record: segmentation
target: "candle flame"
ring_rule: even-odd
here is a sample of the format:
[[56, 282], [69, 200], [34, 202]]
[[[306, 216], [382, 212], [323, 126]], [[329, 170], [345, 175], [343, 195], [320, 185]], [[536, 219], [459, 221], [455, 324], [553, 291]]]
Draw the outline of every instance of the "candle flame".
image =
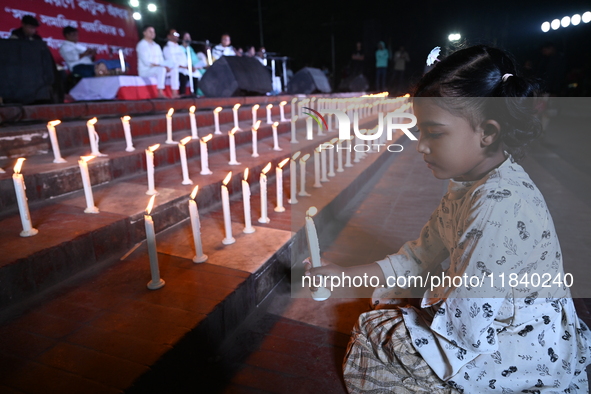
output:
[[294, 103], [297, 101], [297, 98], [294, 98], [291, 100], [293, 104]]
[[315, 152], [318, 153], [320, 153], [320, 147], [316, 147], [318, 148], [315, 148]]
[[261, 124], [261, 120], [258, 120], [253, 127], [254, 132], [255, 131], [258, 131], [258, 127], [259, 128]]
[[300, 151], [296, 152], [292, 157], [292, 160], [295, 160], [300, 156], [301, 152], [302, 151]]
[[91, 160], [95, 158], [95, 156], [91, 156], [93, 155], [89, 156], [80, 156], [80, 159], [85, 162], [89, 162]]
[[56, 126], [60, 124], [62, 122], [59, 120], [55, 120], [48, 122], [48, 125], [52, 126]]
[[271, 109], [273, 106], [273, 104], [268, 104], [267, 107], [267, 109]]
[[154, 144], [156, 145], [149, 146], [148, 149], [149, 151], [153, 152], [157, 149], [159, 148], [160, 144]]
[[236, 110], [240, 108], [241, 104], [238, 103], [234, 105], [233, 109]]
[[407, 93], [401, 97], [406, 97], [407, 98], [411, 96], [409, 95], [411, 94]]
[[255, 111], [259, 109], [260, 107], [260, 105], [259, 104], [255, 104], [252, 108], [253, 111]]
[[20, 173], [22, 166], [23, 163], [26, 158], [19, 158], [16, 163], [14, 167], [14, 173], [18, 174], [19, 173]]
[[270, 161], [264, 168], [263, 167], [262, 173], [265, 174], [269, 171], [272, 165]]
[[174, 112], [174, 108], [170, 108], [166, 116], [168, 117], [172, 117], [172, 116]]
[[206, 143], [213, 138], [213, 135], [211, 134], [208, 135], [202, 138], [202, 142]]
[[330, 140], [331, 145], [332, 144], [335, 144], [338, 140], [338, 138], [334, 138]]
[[224, 179], [223, 182], [223, 183], [226, 187], [229, 182], [232, 176], [232, 171], [230, 171]]
[[310, 155], [311, 154], [307, 154], [303, 156], [300, 160], [301, 162], [305, 162], [309, 159]]
[[316, 207], [315, 206], [311, 206], [306, 212], [306, 216], [308, 217], [312, 217], [317, 214], [318, 211]]
[[196, 106], [194, 105], [189, 108], [190, 113], [194, 114], [196, 109]]
[[190, 136], [188, 136], [180, 140], [180, 144], [185, 145], [193, 138]]
[[194, 200], [197, 194], [199, 186], [198, 185], [196, 186], [195, 187], [190, 195], [190, 198]]
[[246, 181], [248, 178], [249, 172], [249, 168], [246, 168], [245, 172], [244, 173], [244, 180]]
[[121, 118], [121, 120], [125, 122], [129, 122], [131, 118], [131, 117], [127, 115]]
[[285, 159], [278, 164], [278, 166], [280, 169], [284, 167], [283, 166], [289, 161], [289, 158], [287, 158]]
[[146, 214], [149, 215], [150, 215], [151, 212], [154, 204], [154, 202], [156, 195], [153, 195], [150, 199], [148, 205], [146, 209]]
[[287, 103], [287, 101], [284, 101], [280, 102], [281, 107], [282, 106], [285, 106]]
[[233, 136], [239, 129], [236, 127], [235, 127], [230, 131], [230, 135], [232, 135]]
[[273, 125], [273, 127], [276, 127], [274, 128], [278, 127], [279, 123], [280, 122], [274, 122]]
[[97, 123], [98, 119], [95, 117], [87, 121], [87, 125], [93, 125]]
[[218, 107], [214, 109], [214, 113], [218, 113], [222, 111], [222, 107]]

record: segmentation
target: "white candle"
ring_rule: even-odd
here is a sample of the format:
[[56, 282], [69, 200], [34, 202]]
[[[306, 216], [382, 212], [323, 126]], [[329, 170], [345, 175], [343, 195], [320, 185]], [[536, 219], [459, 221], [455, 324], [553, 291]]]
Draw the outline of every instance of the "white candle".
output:
[[[193, 66], [192, 61], [190, 47], [186, 48], [187, 61], [188, 77], [189, 81], [189, 85], [191, 94], [195, 93], [194, 92], [193, 70]], [[179, 94], [183, 95], [187, 92], [185, 91]]]
[[186, 150], [186, 144], [192, 139], [191, 135], [182, 139], [178, 144], [181, 162], [182, 174], [183, 178], [182, 183], [184, 185], [188, 185], [193, 184], [192, 180], [189, 177], [187, 161]]
[[59, 125], [62, 122], [59, 120], [55, 120], [47, 123], [47, 128], [50, 138], [53, 154], [54, 152], [54, 163], [64, 163], [67, 161], [62, 158], [57, 137], [55, 126]]
[[291, 112], [290, 117], [292, 117], [292, 118], [296, 115], [297, 109], [296, 110], [297, 102], [297, 98], [293, 98], [291, 101]]
[[153, 290], [159, 289], [165, 285], [165, 281], [160, 278], [155, 234], [154, 223], [150, 214], [154, 203], [155, 196], [152, 196], [146, 209], [146, 214], [144, 215], [145, 223], [146, 240], [148, 249], [151, 277], [151, 281], [147, 285], [148, 289]]
[[222, 110], [222, 107], [218, 107], [213, 111], [214, 117], [214, 134], [222, 134], [219, 127], [219, 112], [223, 111]]
[[271, 110], [273, 106], [272, 104], [268, 104], [266, 107], [267, 120], [267, 124], [273, 124], [273, 122], [271, 116]]
[[252, 148], [253, 154], [252, 152], [252, 157], [259, 157], [258, 150], [258, 139], [257, 133], [258, 135], [258, 129], [260, 125], [261, 121], [260, 120], [251, 128], [252, 134]]
[[356, 151], [355, 148], [357, 145], [360, 145], [360, 141], [356, 134], [355, 133], [354, 140], [353, 148], [354, 150], [354, 158], [353, 162], [356, 163], [360, 162], [361, 156], [361, 151], [360, 153], [357, 149]]
[[235, 135], [234, 135], [238, 129], [234, 128], [228, 133], [229, 137], [229, 146], [230, 158], [229, 165], [239, 165], [242, 163], [237, 162], [236, 157], [235, 139]]
[[119, 55], [120, 65], [121, 73], [125, 73], [126, 69], [124, 58], [124, 55], [122, 49], [119, 49], [118, 51]]
[[221, 188], [222, 202], [224, 221], [225, 233], [225, 237], [221, 242], [226, 245], [233, 244], [235, 240], [232, 235], [231, 218], [230, 206], [229, 201], [229, 195], [227, 185], [231, 178], [232, 172], [230, 171], [224, 180]]
[[124, 132], [124, 136], [126, 141], [126, 151], [129, 152], [135, 151], [135, 149], [133, 145], [130, 126], [130, 121], [131, 117], [129, 116], [123, 116], [125, 117], [121, 117], [121, 120]]
[[352, 145], [352, 137], [350, 136], [347, 140], [347, 147], [346, 160], [345, 167], [352, 167], [351, 159], [353, 146]]
[[198, 191], [199, 186], [197, 185], [193, 190], [188, 201], [191, 225], [195, 249], [196, 254], [192, 261], [195, 263], [200, 263], [205, 262], [209, 257], [203, 253], [202, 243], [200, 229], [200, 220], [198, 210], [197, 203], [195, 199]]
[[205, 137], [200, 140], [200, 152], [201, 166], [201, 170], [200, 174], [203, 175], [211, 175], [212, 173], [209, 168], [208, 163], [208, 153], [207, 142], [213, 138], [212, 134], [209, 134], [209, 135]]
[[96, 157], [92, 156], [81, 156], [78, 162], [80, 170], [83, 186], [86, 202], [87, 206], [84, 211], [86, 213], [99, 213], [99, 209], [95, 206], [90, 178], [88, 166], [88, 162]]
[[[312, 217], [317, 213], [317, 209], [314, 207], [310, 207], [306, 213], [305, 221], [306, 233], [312, 265], [315, 268], [321, 267], [321, 261], [319, 243], [316, 228]], [[312, 298], [317, 301], [322, 301], [328, 299], [332, 293], [329, 290], [323, 287], [319, 287], [316, 291], [312, 292]]]
[[320, 167], [321, 169], [320, 160], [320, 152], [318, 147], [314, 151], [314, 165], [315, 181], [313, 187], [315, 188], [319, 188], [323, 187], [320, 181]]
[[274, 151], [282, 151], [282, 148], [279, 147], [278, 138], [277, 128], [279, 123], [278, 122], [274, 122], [272, 126], [273, 138], [274, 147], [273, 148]]
[[207, 51], [207, 57], [209, 66], [211, 66], [213, 63], [211, 48], [208, 48]]
[[321, 121], [317, 123], [318, 127], [318, 133], [317, 135], [319, 136], [323, 136], [327, 134], [323, 133], [323, 122]]
[[300, 196], [310, 196], [310, 194], [306, 192], [306, 163], [310, 156], [310, 154], [305, 154], [300, 160], [300, 192], [297, 194]]
[[198, 138], [198, 132], [195, 113], [196, 107], [194, 105], [189, 108], [190, 120], [190, 122], [192, 138]]
[[333, 130], [332, 125], [332, 114], [327, 114], [324, 116], [328, 119], [327, 123], [328, 121], [328, 126], [327, 131]]
[[250, 187], [248, 181], [249, 170], [247, 167], [244, 173], [244, 178], [242, 181], [243, 205], [245, 222], [245, 227], [243, 232], [249, 234], [255, 232], [255, 228], [252, 226], [251, 219], [251, 215], [250, 198], [251, 194]]
[[174, 112], [174, 108], [170, 108], [167, 114], [166, 115], [167, 131], [167, 135], [166, 144], [176, 144], [177, 142], [172, 139], [172, 116]]
[[155, 190], [154, 183], [154, 152], [161, 144], [156, 144], [149, 147], [146, 151], [147, 172], [148, 182], [148, 191], [145, 193], [148, 195], [154, 195], [159, 193]]
[[279, 103], [280, 113], [280, 121], [282, 122], [284, 122], [289, 121], [285, 118], [284, 109], [284, 108], [287, 103], [287, 101], [283, 101]]
[[309, 106], [311, 109], [315, 109], [314, 106], [314, 102], [315, 104], [316, 97], [312, 97], [309, 102]]
[[[285, 210], [283, 203], [283, 172], [282, 168], [289, 160], [289, 158], [286, 158], [277, 165], [276, 170], [276, 190], [277, 204], [274, 210], [276, 212], [284, 212]], [[293, 176], [290, 172], [290, 177], [293, 178]]]
[[342, 172], [344, 171], [343, 166], [343, 147], [342, 145], [343, 141], [339, 140], [338, 140], [336, 145], [337, 153], [337, 161], [338, 163], [336, 172]]
[[234, 128], [238, 129], [236, 130], [241, 130], [239, 127], [238, 109], [239, 109], [241, 105], [238, 103], [236, 104], [235, 104], [233, 108], [233, 112]]
[[108, 156], [105, 154], [100, 153], [98, 146], [99, 137], [97, 132], [96, 131], [94, 126], [97, 122], [97, 118], [95, 117], [87, 121], [87, 127], [91, 149], [91, 154], [94, 156]]
[[302, 152], [298, 151], [292, 156], [290, 164], [290, 198], [288, 201], [289, 204], [297, 204], [298, 202], [296, 195], [297, 195], [296, 190], [296, 174], [297, 170], [296, 165], [296, 161]]
[[261, 205], [261, 217], [258, 219], [259, 223], [269, 223], [270, 221], [267, 215], [267, 178], [266, 173], [271, 169], [271, 163], [269, 162], [267, 166], [266, 165], [260, 175], [260, 183]]
[[13, 180], [22, 226], [23, 230], [20, 234], [21, 237], [27, 237], [36, 235], [39, 231], [37, 229], [33, 228], [26, 195], [26, 189], [23, 175], [20, 172], [23, 163], [26, 158], [19, 158], [14, 168]]
[[335, 160], [334, 156], [334, 152], [336, 148], [336, 144], [338, 140], [338, 138], [334, 138], [329, 142], [331, 146], [332, 144], [332, 148], [329, 148], [328, 157], [329, 167], [328, 176], [333, 177], [336, 175], [335, 172], [335, 168], [334, 164]]
[[253, 128], [257, 123], [257, 110], [258, 110], [260, 106], [257, 104], [255, 104], [252, 108], [252, 122]]
[[296, 127], [297, 115], [292, 115], [291, 120], [291, 143], [298, 143], [297, 139], [296, 138]]
[[307, 140], [313, 140], [313, 125], [312, 121], [313, 121], [312, 117], [308, 116], [308, 117], [306, 120], [306, 132]]
[[327, 177], [327, 160], [326, 149], [322, 143], [319, 148], [320, 149], [321, 161], [321, 177], [320, 181], [323, 182], [329, 182], [329, 180]]

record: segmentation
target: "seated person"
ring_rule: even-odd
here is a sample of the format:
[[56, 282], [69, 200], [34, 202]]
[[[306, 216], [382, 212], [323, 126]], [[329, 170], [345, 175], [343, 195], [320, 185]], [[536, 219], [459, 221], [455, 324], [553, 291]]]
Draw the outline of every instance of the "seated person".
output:
[[172, 93], [172, 98], [179, 98], [179, 68], [182, 64], [186, 70], [187, 60], [184, 48], [179, 45], [178, 43], [180, 35], [174, 28], [169, 28], [167, 38], [168, 41], [163, 50], [163, 55], [166, 63], [171, 67], [171, 71], [166, 75], [170, 77]]
[[218, 60], [221, 56], [236, 56], [236, 51], [231, 45], [231, 40], [229, 34], [223, 34], [221, 37], [221, 43], [215, 46], [212, 51], [212, 56], [214, 61]]
[[63, 29], [63, 35], [66, 41], [62, 45], [59, 50], [61, 55], [71, 72], [82, 77], [93, 77], [95, 74], [95, 66], [92, 57], [96, 55], [96, 51], [78, 43], [79, 36], [76, 28], [68, 26]]
[[164, 93], [166, 73], [171, 71], [173, 67], [165, 63], [161, 47], [154, 41], [156, 34], [153, 26], [148, 25], [143, 28], [143, 34], [144, 38], [137, 44], [136, 49], [138, 60], [138, 75], [142, 77], [153, 77], [157, 78], [158, 98], [166, 98]]
[[245, 57], [255, 57], [256, 55], [256, 51], [254, 46], [249, 45], [245, 47], [244, 54]]
[[205, 71], [205, 68], [208, 67], [206, 56], [202, 52], [196, 53], [190, 45], [192, 41], [190, 34], [191, 33], [185, 32], [181, 34], [182, 38], [182, 49], [185, 51], [183, 61], [179, 66], [180, 93], [184, 93], [186, 89], [185, 88], [189, 82], [188, 58], [187, 54], [187, 50], [191, 58], [193, 83], [194, 87], [194, 93], [196, 94], [198, 90], [198, 83]]
[[42, 40], [42, 38], [37, 34], [37, 30], [39, 26], [37, 19], [30, 15], [24, 15], [21, 21], [21, 27], [17, 29], [12, 30], [11, 33], [10, 39], [38, 40]]

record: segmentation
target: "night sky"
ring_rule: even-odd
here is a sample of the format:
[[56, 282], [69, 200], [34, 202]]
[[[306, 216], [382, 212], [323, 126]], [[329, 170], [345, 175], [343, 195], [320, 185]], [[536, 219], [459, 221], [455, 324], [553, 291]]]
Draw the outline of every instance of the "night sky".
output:
[[[434, 46], [445, 47], [448, 43], [447, 36], [455, 31], [462, 34], [464, 46], [482, 43], [495, 45], [510, 51], [521, 65], [526, 59], [537, 60], [541, 44], [552, 40], [567, 57], [569, 68], [587, 66], [591, 64], [591, 23], [543, 33], [540, 28], [542, 22], [591, 10], [591, 4], [587, 1], [552, 2], [532, 1], [497, 1], [479, 4], [475, 1], [426, 0], [422, 1], [368, 1], [353, 3], [331, 0], [274, 1], [270, 0], [153, 0], [161, 8], [166, 1], [168, 24], [180, 31], [188, 30], [194, 40], [209, 40], [216, 45], [222, 33], [229, 32], [235, 47], [250, 45], [260, 46], [258, 3], [261, 2], [264, 45], [268, 51], [291, 57], [291, 68], [295, 71], [305, 66], [331, 69], [331, 28], [334, 32], [336, 59], [336, 78], [340, 78], [343, 69], [348, 63], [356, 41], [363, 43], [369, 75], [373, 70], [373, 58], [378, 40], [382, 40], [395, 51], [401, 45], [406, 46], [411, 59], [409, 77], [416, 79], [422, 72], [427, 55]], [[158, 37], [164, 38], [164, 13], [150, 14], [143, 10], [144, 19], [139, 24], [149, 23], [156, 26]], [[144, 10], [149, 0], [139, 0]]]

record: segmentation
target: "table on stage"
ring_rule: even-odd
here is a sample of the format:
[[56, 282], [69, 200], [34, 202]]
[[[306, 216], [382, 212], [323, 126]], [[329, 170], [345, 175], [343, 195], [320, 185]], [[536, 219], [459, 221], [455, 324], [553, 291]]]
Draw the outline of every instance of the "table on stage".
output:
[[111, 76], [83, 78], [69, 93], [76, 101], [107, 100], [137, 100], [148, 99], [157, 97], [157, 83], [156, 78], [120, 75], [122, 76]]

